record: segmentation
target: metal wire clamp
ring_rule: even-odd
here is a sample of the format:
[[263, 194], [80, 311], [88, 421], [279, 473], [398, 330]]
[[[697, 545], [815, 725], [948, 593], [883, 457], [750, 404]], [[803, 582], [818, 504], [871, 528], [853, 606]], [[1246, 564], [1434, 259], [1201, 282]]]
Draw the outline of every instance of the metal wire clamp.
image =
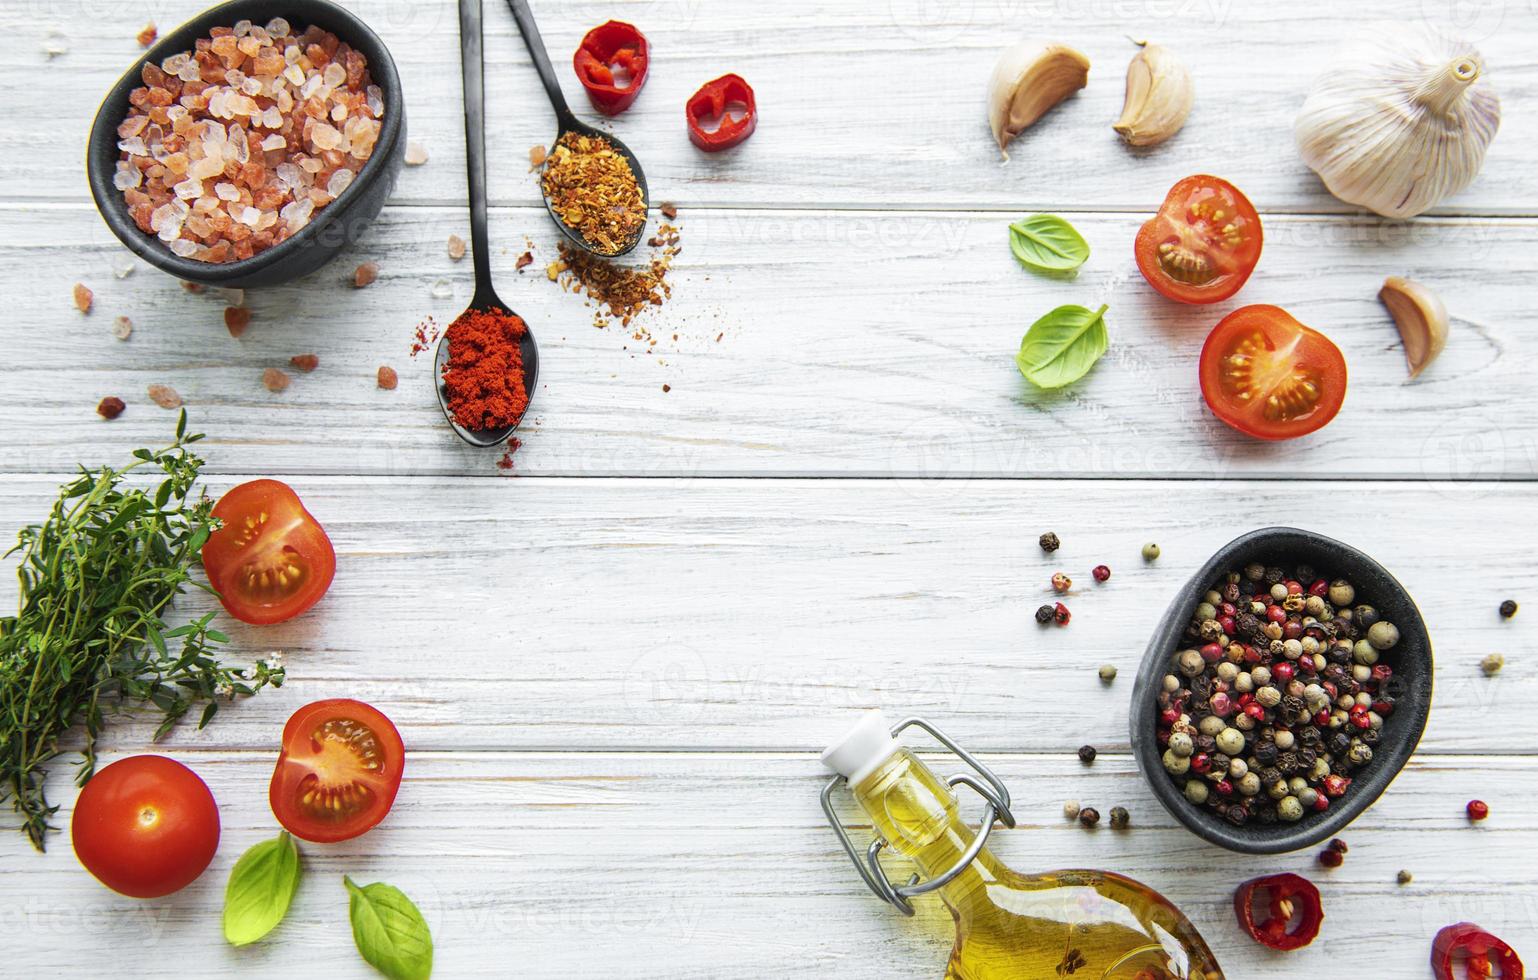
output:
[[951, 776], [945, 782], [952, 788], [965, 784], [984, 798], [985, 806], [978, 833], [955, 865], [940, 875], [923, 882], [915, 872], [904, 886], [894, 886], [879, 863], [879, 855], [887, 843], [877, 836], [862, 857], [835, 812], [832, 800], [833, 792], [848, 780], [842, 775], [832, 777], [820, 794], [823, 811], [841, 844], [865, 883], [874, 894], [908, 916], [916, 914], [910, 899], [939, 889], [960, 875], [982, 850], [996, 821], [1010, 829], [1017, 825], [1010, 808], [1009, 790], [990, 769], [946, 735], [922, 718], [910, 717], [899, 722], [889, 732], [894, 738], [907, 728], [916, 727], [922, 729], [983, 777], [983, 783], [965, 772]]

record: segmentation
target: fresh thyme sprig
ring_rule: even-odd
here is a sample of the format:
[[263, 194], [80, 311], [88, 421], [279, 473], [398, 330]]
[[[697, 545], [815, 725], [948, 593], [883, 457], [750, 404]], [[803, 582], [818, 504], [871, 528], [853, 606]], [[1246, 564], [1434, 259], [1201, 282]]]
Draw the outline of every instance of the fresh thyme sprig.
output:
[[[212, 720], [221, 698], [249, 695], [267, 685], [281, 686], [284, 670], [263, 661], [244, 671], [220, 665], [214, 651], [229, 638], [211, 626], [214, 611], [171, 629], [163, 620], [173, 599], [189, 586], [212, 591], [189, 575], [204, 542], [218, 524], [211, 514], [213, 502], [194, 488], [203, 461], [186, 448], [203, 437], [186, 433], [186, 412], [181, 413], [172, 445], [157, 450], [139, 449], [124, 468], [81, 469], [79, 477], [64, 485], [46, 521], [24, 528], [7, 556], [19, 554], [20, 601], [17, 615], [0, 618], [0, 803], [10, 801], [33, 845], [42, 851], [56, 806], [48, 803], [44, 791], [48, 763], [61, 753], [59, 739], [76, 725], [84, 725], [85, 739], [76, 779], [82, 786], [95, 770], [95, 748], [107, 711], [149, 703], [164, 715], [154, 737], [160, 739], [196, 704], [204, 703], [198, 728]], [[124, 486], [125, 477], [139, 469], [164, 472], [166, 478], [151, 490]]]

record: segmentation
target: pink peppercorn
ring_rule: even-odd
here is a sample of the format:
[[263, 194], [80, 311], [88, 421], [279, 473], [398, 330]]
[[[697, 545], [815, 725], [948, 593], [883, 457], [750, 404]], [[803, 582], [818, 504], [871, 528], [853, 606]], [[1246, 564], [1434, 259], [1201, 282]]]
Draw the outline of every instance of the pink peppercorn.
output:
[[1092, 575], [1096, 582], [1103, 583], [1107, 581], [1110, 577], [1111, 572], [1107, 565], [1096, 565], [1092, 571]]
[[1466, 808], [1467, 815], [1470, 820], [1475, 822], [1482, 821], [1488, 817], [1489, 811], [1488, 805], [1483, 801], [1475, 799], [1468, 802]]

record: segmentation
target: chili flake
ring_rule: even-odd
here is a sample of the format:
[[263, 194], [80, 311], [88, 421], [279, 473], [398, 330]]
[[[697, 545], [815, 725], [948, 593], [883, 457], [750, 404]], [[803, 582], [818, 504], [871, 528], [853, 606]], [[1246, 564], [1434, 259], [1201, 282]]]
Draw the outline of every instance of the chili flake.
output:
[[645, 226], [647, 205], [628, 160], [604, 137], [567, 132], [562, 135], [544, 165], [542, 187], [554, 213], [601, 254], [616, 254]]

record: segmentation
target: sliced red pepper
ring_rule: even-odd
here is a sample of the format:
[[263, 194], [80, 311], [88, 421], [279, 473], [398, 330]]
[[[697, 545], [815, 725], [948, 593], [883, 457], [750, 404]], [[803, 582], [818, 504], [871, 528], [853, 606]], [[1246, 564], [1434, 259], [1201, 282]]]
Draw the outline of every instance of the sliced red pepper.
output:
[[1441, 929], [1432, 943], [1431, 964], [1436, 980], [1455, 980], [1454, 968], [1456, 957], [1466, 955], [1465, 970], [1467, 980], [1486, 980], [1493, 975], [1493, 967], [1499, 966], [1501, 980], [1522, 980], [1524, 973], [1523, 964], [1513, 949], [1503, 941], [1470, 922], [1461, 922]]
[[[649, 43], [636, 27], [627, 23], [611, 20], [590, 30], [584, 37], [573, 57], [574, 69], [594, 108], [607, 115], [618, 115], [633, 104], [645, 82], [649, 66]], [[628, 85], [618, 86], [611, 65], [618, 65], [629, 73]]]
[[[1297, 874], [1284, 873], [1253, 879], [1242, 884], [1235, 892], [1234, 905], [1239, 924], [1255, 941], [1274, 950], [1289, 951], [1307, 946], [1318, 936], [1324, 917], [1319, 890], [1310, 882]], [[1264, 919], [1256, 920], [1255, 907], [1257, 899], [1264, 902], [1267, 913]], [[1295, 915], [1299, 918], [1296, 927], [1288, 930]]]
[[[753, 90], [744, 79], [735, 74], [727, 74], [705, 84], [685, 104], [690, 139], [697, 147], [708, 152], [717, 152], [741, 143], [752, 134], [756, 126], [756, 104]], [[713, 132], [703, 129], [703, 121], [718, 117], [721, 124]], [[740, 119], [732, 119], [729, 109], [740, 105], [745, 113]]]

